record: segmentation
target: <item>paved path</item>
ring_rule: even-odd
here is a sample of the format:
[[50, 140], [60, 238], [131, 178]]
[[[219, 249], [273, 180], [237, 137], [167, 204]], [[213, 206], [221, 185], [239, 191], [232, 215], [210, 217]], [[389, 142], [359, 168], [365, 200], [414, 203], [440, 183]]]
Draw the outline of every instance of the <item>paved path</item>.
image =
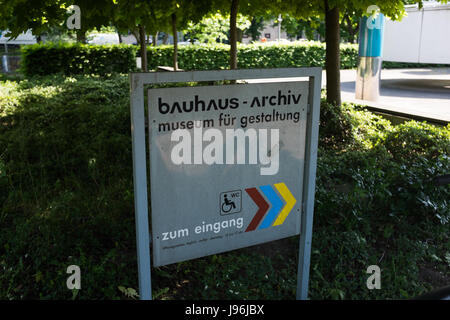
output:
[[[439, 121], [450, 122], [450, 68], [428, 68], [426, 69], [384, 69], [381, 73], [380, 98], [377, 102], [364, 101], [355, 99], [355, 86], [356, 70], [341, 70], [341, 84], [342, 100], [367, 105], [373, 109], [406, 116], [411, 115], [420, 118]], [[323, 78], [323, 86], [325, 87], [325, 78]]]
[[[341, 83], [342, 101], [352, 102], [368, 106], [372, 110], [389, 113], [401, 116], [410, 117], [432, 121], [450, 123], [450, 68], [428, 68], [426, 69], [383, 69], [381, 73], [380, 98], [377, 102], [359, 100], [355, 99], [355, 88], [356, 70], [341, 70]], [[287, 81], [305, 80], [308, 78], [280, 78], [275, 80], [280, 82]], [[260, 79], [256, 80], [245, 80], [249, 83], [275, 81], [272, 79]], [[323, 71], [322, 80], [322, 87], [326, 88], [326, 82], [325, 71]]]

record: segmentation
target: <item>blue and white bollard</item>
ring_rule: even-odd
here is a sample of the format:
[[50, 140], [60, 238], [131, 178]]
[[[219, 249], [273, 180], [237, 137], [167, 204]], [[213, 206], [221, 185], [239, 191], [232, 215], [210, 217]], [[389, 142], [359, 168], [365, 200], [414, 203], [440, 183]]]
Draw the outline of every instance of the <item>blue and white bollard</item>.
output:
[[379, 97], [379, 92], [382, 61], [383, 41], [385, 21], [385, 18], [383, 14], [378, 12], [374, 15], [368, 17], [364, 17], [361, 19], [359, 36], [359, 55], [356, 82], [355, 95], [356, 99], [373, 101], [377, 101]]

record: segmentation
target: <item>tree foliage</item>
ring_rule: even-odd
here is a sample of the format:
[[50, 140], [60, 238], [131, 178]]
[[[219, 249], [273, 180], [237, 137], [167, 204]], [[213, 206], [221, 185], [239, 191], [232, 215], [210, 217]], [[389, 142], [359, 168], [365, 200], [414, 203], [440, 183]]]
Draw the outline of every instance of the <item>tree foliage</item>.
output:
[[27, 30], [32, 29], [34, 34], [38, 35], [47, 30], [51, 26], [61, 24], [67, 16], [67, 9], [71, 3], [70, 4], [65, 0], [36, 0], [31, 3], [26, 1], [12, 0], [0, 0], [0, 29], [9, 30], [8, 36], [12, 37], [16, 37]]
[[[190, 21], [185, 31], [189, 34], [192, 40], [197, 40], [203, 43], [214, 43], [216, 42], [225, 43], [229, 41], [229, 31], [230, 27], [229, 20], [230, 22], [229, 15], [223, 15], [219, 12], [215, 12], [205, 16], [204, 18], [197, 23]], [[238, 14], [237, 19], [237, 26], [240, 30], [244, 30], [250, 27], [251, 23], [249, 19], [245, 16], [241, 14]]]

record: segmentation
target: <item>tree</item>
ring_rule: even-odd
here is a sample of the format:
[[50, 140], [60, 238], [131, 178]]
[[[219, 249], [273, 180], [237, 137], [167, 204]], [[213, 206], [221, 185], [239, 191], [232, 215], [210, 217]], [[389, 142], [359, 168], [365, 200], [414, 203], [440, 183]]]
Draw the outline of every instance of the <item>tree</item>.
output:
[[77, 31], [77, 40], [84, 41], [86, 31], [95, 27], [99, 27], [113, 25], [120, 31], [126, 31], [131, 30], [135, 34], [140, 46], [140, 53], [142, 61], [143, 70], [147, 72], [146, 49], [146, 45], [145, 40], [147, 32], [157, 32], [156, 28], [168, 25], [168, 15], [166, 11], [166, 2], [162, 1], [129, 0], [38, 0], [32, 1], [14, 0], [0, 1], [0, 28], [10, 30], [10, 34], [15, 37], [31, 28], [34, 35], [40, 35], [43, 31], [48, 31], [51, 27], [64, 24], [69, 15], [66, 8], [74, 4], [78, 5], [81, 10], [81, 29]]
[[349, 13], [351, 12], [345, 12], [343, 15], [341, 22], [341, 39], [345, 39], [346, 42], [352, 43], [356, 43], [357, 39], [357, 35], [359, 31], [359, 27], [360, 21], [359, 17], [357, 16], [355, 12]]
[[73, 5], [79, 6], [81, 10], [81, 29], [76, 30], [77, 38], [80, 42], [84, 42], [86, 39], [85, 35], [87, 31], [95, 27], [109, 26], [112, 16], [113, 2], [109, 0], [98, 0], [94, 1], [88, 0], [37, 0], [33, 1], [13, 0], [0, 1], [0, 29], [8, 29], [12, 38], [16, 37], [20, 34], [31, 29], [34, 36], [39, 36], [46, 32], [51, 32], [52, 28], [59, 27], [66, 28], [65, 24], [70, 15], [68, 8]]
[[175, 72], [178, 68], [178, 40], [177, 29], [185, 29], [189, 23], [196, 23], [202, 19], [204, 15], [211, 11], [211, 1], [203, 0], [174, 0], [167, 2], [168, 6], [167, 10], [170, 14], [170, 15], [174, 46], [173, 59], [173, 68]]
[[[113, 25], [120, 31], [126, 31], [131, 30], [135, 36], [140, 46], [140, 53], [143, 71], [148, 71], [147, 63], [146, 34], [155, 34], [159, 31], [175, 30], [178, 25], [184, 26], [189, 19], [198, 20], [211, 9], [210, 1], [202, 0], [169, 0], [165, 1], [157, 0], [46, 0], [25, 1], [21, 0], [0, 1], [0, 28], [10, 30], [10, 35], [14, 37], [27, 30], [32, 28], [33, 34], [38, 35], [54, 26], [63, 24], [68, 17], [67, 8], [74, 3], [80, 7], [82, 19], [81, 29], [77, 31], [77, 40], [84, 43], [86, 32], [92, 28]], [[175, 40], [174, 63], [176, 68], [176, 42]], [[176, 41], [176, 31], [174, 35]]]
[[248, 36], [249, 36], [254, 40], [258, 40], [260, 36], [261, 31], [264, 29], [264, 17], [260, 16], [254, 16], [251, 21], [251, 22], [250, 26], [243, 32]]
[[60, 24], [68, 17], [67, 10], [70, 4], [64, 0], [42, 0], [30, 2], [17, 0], [0, 1], [0, 29], [5, 30], [9, 30], [8, 36], [15, 38], [27, 30], [32, 29], [33, 34], [36, 36], [41, 35], [43, 32], [48, 31], [51, 26]]
[[173, 40], [174, 49], [173, 56], [173, 70], [176, 71], [178, 70], [178, 43], [177, 24], [177, 17], [176, 13], [172, 13], [171, 16]]
[[224, 15], [229, 14], [230, 18], [230, 69], [237, 69], [237, 42], [238, 38], [237, 29], [237, 19], [238, 13], [247, 16], [263, 16], [277, 10], [277, 5], [281, 0], [270, 1], [266, 0], [248, 0], [244, 2], [240, 2], [239, 0], [214, 0], [214, 4], [213, 7]]
[[237, 17], [239, 6], [239, 0], [231, 0], [230, 13], [230, 69], [237, 69]]
[[[340, 35], [339, 12], [339, 6], [330, 7], [328, 0], [325, 0], [325, 28], [326, 50], [326, 62], [325, 60], [327, 83], [327, 98], [328, 102], [338, 105], [341, 105], [340, 82]], [[328, 84], [332, 84], [329, 87]]]
[[110, 18], [115, 26], [120, 30], [131, 30], [135, 36], [139, 44], [141, 60], [141, 70], [148, 73], [147, 52], [147, 47], [146, 36], [150, 34], [154, 34], [158, 31], [170, 29], [170, 17], [171, 13], [168, 9], [168, 2], [158, 1], [132, 0], [114, 0], [114, 2], [110, 2], [112, 10]]
[[[229, 24], [230, 20], [229, 15], [227, 16], [222, 15], [220, 12], [216, 12], [205, 15], [198, 23], [190, 22], [187, 27], [184, 31], [190, 36], [192, 40], [197, 40], [202, 43], [229, 43], [229, 34], [230, 26]], [[248, 20], [249, 19], [241, 14], [237, 14], [237, 28], [241, 30], [245, 30], [252, 23]]]
[[66, 2], [69, 4], [75, 4], [80, 7], [81, 13], [81, 29], [76, 30], [77, 42], [86, 43], [86, 34], [90, 29], [97, 28], [106, 27], [111, 26], [114, 7], [112, 6], [113, 2], [109, 0], [98, 0], [94, 1], [90, 0], [71, 0]]

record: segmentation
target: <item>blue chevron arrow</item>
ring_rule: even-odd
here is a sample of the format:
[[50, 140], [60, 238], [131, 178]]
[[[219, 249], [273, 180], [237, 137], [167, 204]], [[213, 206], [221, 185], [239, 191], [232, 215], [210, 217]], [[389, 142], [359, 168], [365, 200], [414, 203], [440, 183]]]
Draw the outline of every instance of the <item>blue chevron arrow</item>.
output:
[[274, 190], [270, 185], [265, 185], [267, 186], [261, 186], [260, 188], [262, 192], [263, 192], [267, 199], [271, 204], [272, 205], [270, 210], [269, 211], [266, 215], [259, 228], [257, 229], [263, 229], [271, 226], [273, 222], [279, 213], [283, 206], [283, 202]]

